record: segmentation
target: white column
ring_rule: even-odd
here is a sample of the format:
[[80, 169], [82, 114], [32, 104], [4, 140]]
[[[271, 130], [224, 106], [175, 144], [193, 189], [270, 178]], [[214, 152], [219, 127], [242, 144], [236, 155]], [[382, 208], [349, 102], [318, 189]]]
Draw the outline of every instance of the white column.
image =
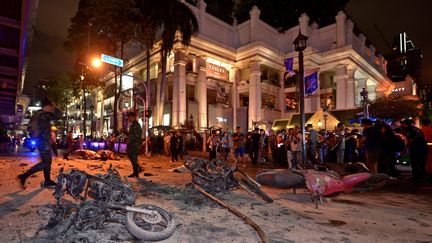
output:
[[355, 79], [354, 74], [355, 76], [356, 69], [352, 69], [348, 70], [348, 75], [346, 91], [346, 104], [347, 108], [355, 108], [355, 96], [356, 98], [355, 89]]
[[336, 66], [336, 74], [335, 78], [336, 84], [336, 109], [342, 109], [346, 108], [346, 93], [347, 73], [347, 69], [346, 65], [342, 64]]
[[261, 101], [262, 103], [261, 96], [261, 80], [260, 63], [256, 61], [253, 61], [250, 66], [249, 89], [249, 102], [248, 115], [249, 119], [248, 124], [249, 129], [252, 129], [252, 121], [260, 121], [262, 117], [261, 116], [261, 105], [262, 107]]
[[186, 102], [186, 65], [185, 56], [182, 51], [179, 50], [175, 52], [174, 59], [174, 73], [173, 90], [172, 113], [172, 126], [174, 127], [178, 126], [186, 121], [187, 117], [186, 111], [187, 107]]
[[239, 106], [239, 94], [237, 88], [237, 83], [238, 83], [240, 79], [240, 75], [239, 68], [235, 67], [232, 67], [230, 73], [230, 82], [232, 82], [232, 98], [233, 118], [233, 126], [232, 128], [234, 132], [237, 125], [237, 121], [238, 117], [237, 114], [237, 110]]
[[313, 113], [318, 111], [321, 109], [320, 104], [320, 89], [318, 89], [313, 95], [305, 97], [305, 113]]
[[346, 16], [344, 12], [342, 11], [341, 10], [335, 18], [336, 20], [336, 43], [337, 47], [340, 47], [345, 46], [346, 42], [345, 26], [346, 24]]
[[163, 114], [159, 114], [160, 108], [160, 106], [163, 106], [164, 104], [160, 102], [161, 84], [161, 80], [162, 78], [161, 73], [161, 69], [158, 68], [158, 76], [156, 86], [156, 106], [154, 110], [155, 112], [153, 122], [155, 126], [160, 125], [162, 125], [163, 121]]
[[179, 123], [183, 124], [187, 121], [188, 117], [187, 112], [187, 92], [186, 71], [186, 59], [184, 53], [180, 53], [181, 59], [179, 63], [179, 92], [180, 90], [179, 97]]
[[369, 100], [371, 101], [376, 99], [377, 97], [376, 91], [377, 87], [377, 85], [375, 84], [371, 84], [373, 85], [367, 85], [368, 97]]
[[207, 128], [207, 86], [206, 65], [206, 58], [204, 57], [197, 57], [197, 71], [198, 73], [196, 89], [198, 106], [198, 128], [203, 129]]

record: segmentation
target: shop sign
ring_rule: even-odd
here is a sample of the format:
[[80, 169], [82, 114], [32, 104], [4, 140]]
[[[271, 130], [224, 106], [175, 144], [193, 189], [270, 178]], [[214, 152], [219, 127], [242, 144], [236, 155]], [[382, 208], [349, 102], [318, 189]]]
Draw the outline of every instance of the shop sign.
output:
[[396, 88], [391, 91], [394, 92], [392, 93], [397, 92], [405, 91], [405, 88]]
[[227, 69], [221, 66], [216, 65], [211, 63], [207, 63], [206, 65], [207, 71], [207, 77], [210, 77], [222, 80], [228, 80], [228, 73]]

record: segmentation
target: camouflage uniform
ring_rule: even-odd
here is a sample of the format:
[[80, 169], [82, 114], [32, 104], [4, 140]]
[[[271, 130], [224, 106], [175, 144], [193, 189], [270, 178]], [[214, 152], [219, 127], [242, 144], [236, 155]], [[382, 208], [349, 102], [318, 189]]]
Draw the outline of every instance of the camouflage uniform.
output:
[[37, 112], [36, 116], [38, 127], [39, 135], [37, 138], [37, 147], [40, 154], [41, 162], [32, 167], [32, 168], [20, 176], [24, 180], [33, 174], [43, 169], [45, 182], [51, 181], [50, 176], [51, 166], [52, 162], [51, 151], [51, 121], [61, 118], [62, 113], [59, 109], [55, 109], [54, 113], [49, 112], [45, 112], [41, 110]]
[[134, 121], [129, 128], [129, 135], [127, 149], [127, 154], [132, 164], [133, 168], [133, 173], [134, 175], [138, 175], [139, 171], [138, 158], [138, 153], [142, 143], [142, 129], [138, 121]]

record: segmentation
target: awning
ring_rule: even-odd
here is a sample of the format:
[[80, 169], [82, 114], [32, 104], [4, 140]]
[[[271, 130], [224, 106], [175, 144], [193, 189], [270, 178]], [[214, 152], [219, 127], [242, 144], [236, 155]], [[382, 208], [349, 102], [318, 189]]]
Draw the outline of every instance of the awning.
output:
[[[294, 126], [296, 125], [300, 127], [301, 126], [300, 123], [301, 117], [300, 119], [300, 114], [294, 114], [291, 119], [289, 125], [290, 126]], [[306, 113], [305, 116], [305, 122], [306, 122], [316, 113]]]
[[339, 110], [329, 111], [330, 115], [331, 114], [338, 119], [338, 120], [346, 125], [351, 124], [350, 121], [350, 120], [357, 119], [358, 117], [357, 113], [361, 112], [361, 109], [352, 109], [348, 110]]
[[288, 127], [289, 123], [290, 120], [288, 119], [277, 119], [279, 120], [275, 120], [272, 127], [272, 130], [277, 131], [285, 130]]

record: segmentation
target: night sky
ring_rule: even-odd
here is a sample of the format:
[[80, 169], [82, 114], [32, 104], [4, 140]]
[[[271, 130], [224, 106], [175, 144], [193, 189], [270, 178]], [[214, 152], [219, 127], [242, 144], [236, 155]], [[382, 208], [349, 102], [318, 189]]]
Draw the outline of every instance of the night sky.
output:
[[[411, 39], [415, 46], [422, 49], [424, 58], [423, 63], [423, 81], [432, 82], [432, 22], [431, 1], [429, 0], [351, 0], [347, 7], [347, 11], [361, 31], [365, 33], [366, 37], [371, 40], [380, 52], [387, 54], [390, 50], [387, 44], [391, 45], [393, 37], [397, 33], [405, 31]], [[30, 95], [32, 94], [33, 87], [37, 81], [62, 72], [70, 71], [74, 63], [74, 57], [63, 49], [63, 43], [66, 37], [70, 19], [75, 13], [78, 7], [79, 0], [40, 0], [39, 5], [33, 42], [30, 52], [29, 65], [26, 80], [24, 92]], [[384, 40], [373, 25], [375, 24], [384, 36]]]

